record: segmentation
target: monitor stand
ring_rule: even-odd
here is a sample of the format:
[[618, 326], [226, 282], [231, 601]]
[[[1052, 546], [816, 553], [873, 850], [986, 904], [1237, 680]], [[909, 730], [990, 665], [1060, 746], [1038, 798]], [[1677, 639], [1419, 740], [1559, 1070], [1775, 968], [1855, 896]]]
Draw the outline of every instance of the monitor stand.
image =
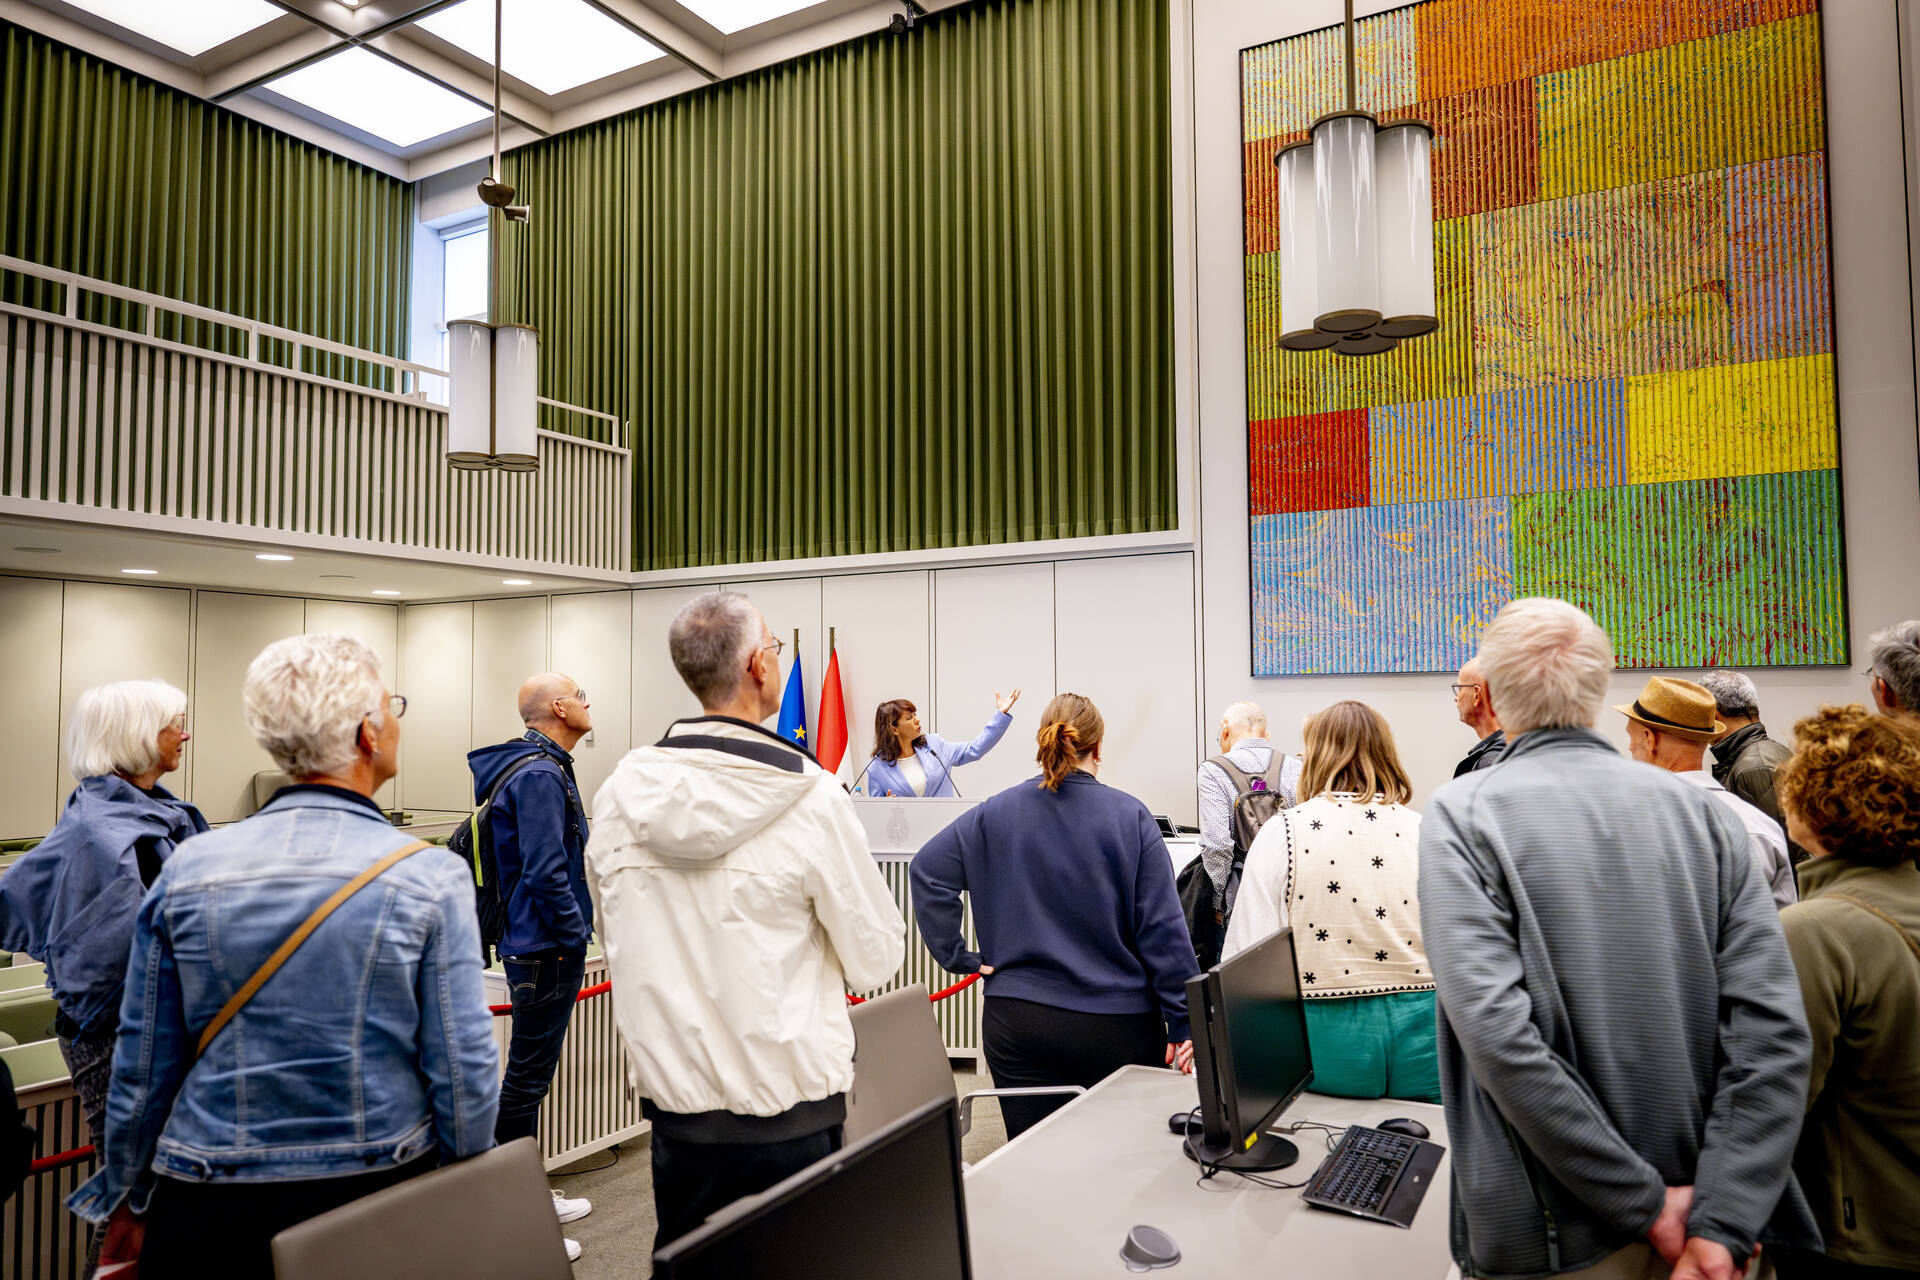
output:
[[1256, 1173], [1276, 1171], [1293, 1165], [1300, 1157], [1299, 1147], [1288, 1139], [1262, 1132], [1252, 1147], [1238, 1150], [1210, 1147], [1200, 1137], [1190, 1137], [1183, 1141], [1183, 1151], [1191, 1159], [1217, 1169], [1246, 1173]]

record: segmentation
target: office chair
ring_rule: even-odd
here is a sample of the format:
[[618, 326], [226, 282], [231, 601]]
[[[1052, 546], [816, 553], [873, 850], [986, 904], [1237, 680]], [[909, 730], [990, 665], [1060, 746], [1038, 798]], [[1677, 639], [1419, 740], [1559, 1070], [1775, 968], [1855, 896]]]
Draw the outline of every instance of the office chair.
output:
[[[853, 1087], [848, 1091], [844, 1139], [848, 1145], [903, 1117], [927, 1101], [955, 1093], [952, 1070], [925, 984], [910, 984], [852, 1007], [850, 1015], [856, 1039]], [[1070, 1085], [976, 1090], [963, 1095], [959, 1105], [961, 1134], [970, 1132], [973, 1101], [983, 1097], [1074, 1095], [1086, 1092], [1083, 1087]]]
[[273, 1237], [272, 1250], [277, 1280], [364, 1280], [377, 1276], [446, 1277], [461, 1280], [571, 1280], [571, 1269], [536, 1141], [523, 1138], [386, 1189], [286, 1229]]

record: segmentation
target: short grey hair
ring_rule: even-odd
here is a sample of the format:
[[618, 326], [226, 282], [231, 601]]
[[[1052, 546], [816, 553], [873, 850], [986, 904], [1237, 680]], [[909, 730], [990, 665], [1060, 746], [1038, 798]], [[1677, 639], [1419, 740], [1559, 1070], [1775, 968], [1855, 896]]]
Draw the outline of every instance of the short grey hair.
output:
[[249, 730], [281, 769], [296, 779], [338, 773], [351, 766], [358, 756], [357, 739], [361, 722], [372, 714], [380, 725], [385, 713], [378, 655], [362, 641], [346, 635], [323, 633], [288, 637], [267, 646], [248, 667], [243, 688], [244, 711]]
[[1501, 609], [1482, 637], [1478, 657], [1497, 715], [1510, 738], [1537, 729], [1593, 726], [1604, 703], [1615, 658], [1608, 635], [1586, 612], [1567, 602], [1547, 597], [1518, 598]]
[[726, 704], [739, 686], [751, 654], [760, 641], [761, 617], [746, 595], [732, 592], [712, 592], [697, 597], [679, 611], [669, 629], [669, 650], [676, 671], [706, 710]]
[[1238, 701], [1228, 706], [1221, 716], [1230, 732], [1245, 734], [1265, 735], [1269, 724], [1266, 714], [1259, 705], [1250, 701]]
[[87, 689], [77, 699], [67, 727], [67, 750], [70, 772], [76, 780], [113, 774], [136, 776], [152, 770], [160, 761], [158, 735], [169, 723], [186, 712], [189, 700], [183, 691], [161, 680], [131, 680], [103, 684]]
[[1870, 663], [1874, 672], [1887, 683], [1897, 698], [1902, 710], [1920, 713], [1920, 620], [1908, 620], [1873, 633], [1870, 639]]
[[1752, 680], [1743, 673], [1717, 669], [1702, 676], [1699, 683], [1714, 696], [1718, 715], [1755, 719], [1759, 717], [1757, 688]]

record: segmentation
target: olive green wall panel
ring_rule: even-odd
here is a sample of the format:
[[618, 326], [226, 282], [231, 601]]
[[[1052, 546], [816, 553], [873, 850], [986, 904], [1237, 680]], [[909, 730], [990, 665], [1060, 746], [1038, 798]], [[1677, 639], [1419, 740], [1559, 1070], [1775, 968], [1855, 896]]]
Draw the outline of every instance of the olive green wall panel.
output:
[[[0, 22], [0, 229], [0, 252], [398, 357], [407, 355], [412, 195], [409, 185], [24, 29]], [[176, 318], [159, 327], [157, 335], [239, 354], [240, 336]], [[57, 304], [50, 285], [0, 276], [0, 298], [35, 305]], [[347, 360], [306, 353], [304, 370], [386, 386]], [[125, 327], [145, 323], [136, 308], [92, 300], [82, 317]]]
[[635, 431], [635, 567], [646, 569], [1144, 532], [1177, 526], [1172, 340], [1169, 42], [1165, 0], [981, 0], [925, 19], [903, 39], [881, 33], [534, 144], [508, 156], [507, 174], [534, 208], [531, 224], [504, 227], [502, 316], [541, 328], [545, 394], [621, 415]]

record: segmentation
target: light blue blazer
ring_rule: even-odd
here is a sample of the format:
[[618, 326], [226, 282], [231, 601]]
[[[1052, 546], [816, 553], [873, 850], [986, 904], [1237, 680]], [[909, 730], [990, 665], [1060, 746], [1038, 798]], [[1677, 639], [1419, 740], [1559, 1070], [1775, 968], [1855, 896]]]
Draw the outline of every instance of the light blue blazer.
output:
[[[998, 743], [1012, 722], [1010, 714], [997, 712], [972, 742], [956, 743], [935, 734], [925, 734], [926, 744], [916, 750], [916, 755], [927, 778], [926, 797], [952, 797], [956, 795], [951, 778], [951, 770], [982, 757]], [[864, 791], [869, 796], [906, 796], [914, 794], [896, 763], [874, 758], [866, 772]]]

